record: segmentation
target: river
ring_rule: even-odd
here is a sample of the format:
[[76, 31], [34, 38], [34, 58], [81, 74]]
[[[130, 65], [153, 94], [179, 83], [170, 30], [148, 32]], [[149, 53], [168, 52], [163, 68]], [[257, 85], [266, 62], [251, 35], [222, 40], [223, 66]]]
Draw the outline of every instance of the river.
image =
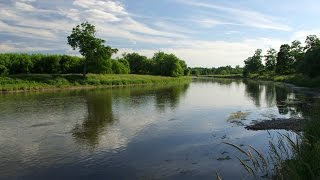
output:
[[[275, 118], [302, 118], [304, 114], [303, 107], [294, 106], [282, 103], [298, 99], [302, 99], [314, 102], [319, 102], [319, 97], [311, 90], [297, 88], [281, 84], [238, 80], [214, 79], [195, 79], [189, 84], [169, 86], [147, 86], [89, 90], [73, 90], [49, 92], [33, 92], [4, 94], [0, 95], [0, 179], [185, 179], [216, 179], [216, 172], [224, 179], [235, 179], [248, 178], [248, 174], [237, 159], [240, 152], [222, 142], [230, 142], [241, 146], [250, 144], [267, 155], [269, 150], [269, 141], [276, 137], [278, 133], [294, 133], [283, 130], [253, 131], [243, 128], [257, 120], [263, 120]], [[237, 119], [238, 112], [242, 112], [242, 117]]]

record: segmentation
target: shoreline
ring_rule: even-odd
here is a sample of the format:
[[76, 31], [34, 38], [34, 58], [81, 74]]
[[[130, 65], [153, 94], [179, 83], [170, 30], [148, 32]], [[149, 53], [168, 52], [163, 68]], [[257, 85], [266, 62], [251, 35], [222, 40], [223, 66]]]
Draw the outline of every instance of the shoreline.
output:
[[283, 75], [267, 77], [262, 75], [263, 76], [257, 75], [253, 75], [249, 77], [244, 77], [241, 75], [234, 74], [236, 75], [230, 74], [232, 75], [206, 75], [198, 76], [198, 78], [204, 77], [207, 78], [213, 78], [230, 79], [234, 79], [253, 80], [259, 81], [276, 82], [285, 83], [291, 85], [298, 86], [296, 87], [311, 88], [320, 89], [320, 77], [310, 78], [309, 77], [298, 74], [290, 75]]

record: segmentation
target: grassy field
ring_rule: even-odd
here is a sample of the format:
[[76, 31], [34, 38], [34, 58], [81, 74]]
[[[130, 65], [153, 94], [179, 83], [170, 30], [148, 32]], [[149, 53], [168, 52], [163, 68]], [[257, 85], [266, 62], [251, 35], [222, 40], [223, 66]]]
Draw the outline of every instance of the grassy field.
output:
[[191, 77], [179, 77], [181, 78], [158, 76], [144, 75], [122, 74], [124, 75], [114, 74], [89, 74], [84, 78], [79, 74], [52, 75], [46, 74], [26, 74], [22, 75], [13, 75], [4, 77], [0, 77], [0, 92], [19, 91], [31, 91], [38, 90], [59, 89], [84, 88], [105, 87], [122, 86], [133, 85], [160, 84], [179, 83], [184, 82], [191, 81]]

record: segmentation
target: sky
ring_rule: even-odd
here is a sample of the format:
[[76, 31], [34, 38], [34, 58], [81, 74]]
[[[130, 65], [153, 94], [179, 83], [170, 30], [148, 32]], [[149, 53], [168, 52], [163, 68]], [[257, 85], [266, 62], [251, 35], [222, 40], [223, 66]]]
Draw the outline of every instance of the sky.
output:
[[119, 49], [118, 56], [125, 52], [137, 52], [151, 58], [155, 52], [162, 51], [175, 54], [182, 59], [191, 67], [215, 67], [229, 65], [233, 66], [238, 65], [243, 66], [243, 60], [252, 55], [258, 47], [265, 51], [270, 48], [279, 49], [281, 44], [290, 43], [294, 40], [304, 41], [307, 36], [313, 34], [320, 36], [320, 24], [318, 20], [320, 16], [320, 1], [316, 0], [207, 0], [0, 0], [0, 53], [9, 52], [38, 53], [79, 55], [78, 51], [73, 51], [67, 43], [67, 37], [75, 26], [87, 21], [95, 26], [97, 30], [96, 36], [105, 40], [107, 45]]

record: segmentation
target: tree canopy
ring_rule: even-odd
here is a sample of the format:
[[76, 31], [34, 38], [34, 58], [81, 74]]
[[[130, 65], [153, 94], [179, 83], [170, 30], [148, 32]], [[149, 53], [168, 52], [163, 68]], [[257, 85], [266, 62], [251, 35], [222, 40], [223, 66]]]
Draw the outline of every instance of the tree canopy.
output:
[[101, 73], [110, 73], [112, 64], [110, 60], [113, 53], [115, 53], [119, 50], [104, 45], [105, 40], [96, 37], [96, 31], [95, 26], [86, 22], [79, 25], [72, 29], [72, 33], [67, 37], [68, 43], [74, 50], [79, 49], [80, 54], [85, 57], [83, 68], [83, 75], [86, 76], [88, 65], [90, 72]]

